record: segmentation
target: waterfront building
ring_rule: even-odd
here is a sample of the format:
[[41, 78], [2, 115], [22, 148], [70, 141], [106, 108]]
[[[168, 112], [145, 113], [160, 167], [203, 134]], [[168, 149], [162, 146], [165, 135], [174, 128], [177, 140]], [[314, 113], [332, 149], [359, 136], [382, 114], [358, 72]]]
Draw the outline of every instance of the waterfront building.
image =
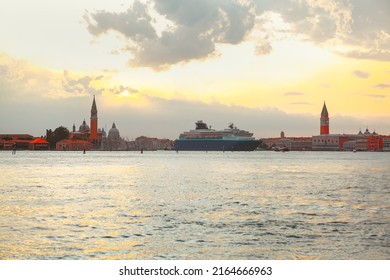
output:
[[112, 127], [108, 132], [108, 134], [106, 138], [104, 139], [103, 146], [102, 148], [105, 150], [126, 150], [126, 145], [124, 140], [120, 137], [120, 133], [116, 126], [115, 122], [113, 122]]
[[45, 139], [41, 138], [37, 138], [29, 142], [29, 149], [32, 150], [49, 150], [49, 144]]
[[[324, 103], [321, 114], [320, 123], [320, 135], [312, 136], [312, 149], [316, 151], [349, 151], [355, 150], [364, 151], [383, 151], [383, 140], [386, 139], [385, 142], [387, 146], [387, 136], [382, 136], [375, 132], [375, 131], [371, 133], [368, 128], [367, 128], [363, 134], [361, 130], [356, 134], [329, 134], [329, 116], [327, 108], [325, 102]], [[387, 147], [384, 149], [387, 150]]]
[[357, 138], [356, 135], [351, 135], [349, 138], [354, 140], [348, 140], [343, 143], [343, 145], [342, 150], [347, 151], [355, 151], [353, 150], [360, 151], [367, 151], [367, 146], [368, 146], [367, 142], [368, 142], [366, 138]]
[[90, 124], [89, 126], [85, 120], [85, 118], [77, 131], [74, 123], [72, 129], [69, 134], [69, 138], [64, 140], [70, 140], [68, 141], [61, 141], [56, 144], [56, 150], [83, 150], [85, 146], [85, 150], [96, 149], [101, 149], [102, 140], [106, 135], [104, 129], [98, 129], [98, 112], [95, 97], [94, 95], [91, 108]]
[[16, 144], [17, 149], [20, 150], [27, 150], [29, 147], [29, 143], [35, 138], [31, 135], [27, 134], [0, 134], [0, 149], [9, 150], [11, 150], [14, 144]]
[[92, 142], [86, 140], [72, 139], [65, 139], [56, 143], [56, 150], [69, 151], [75, 151], [92, 150], [94, 147]]
[[274, 147], [277, 149], [286, 149], [290, 151], [304, 151], [311, 150], [312, 148], [312, 141], [311, 137], [286, 137], [284, 132], [282, 131], [279, 139], [276, 140], [275, 143]]
[[271, 148], [276, 147], [276, 141], [277, 141], [281, 138], [277, 137], [272, 137], [274, 138], [262, 138], [260, 139], [263, 145], [264, 145], [269, 149], [273, 149]]
[[10, 150], [14, 148], [15, 146], [17, 150], [48, 150], [49, 148], [49, 143], [42, 137], [33, 137], [32, 135], [26, 134], [0, 134], [0, 149], [3, 150]]
[[134, 150], [139, 150], [137, 151], [144, 150], [154, 150], [152, 151], [159, 150], [171, 150], [173, 146], [173, 141], [168, 139], [161, 139], [148, 137], [144, 136], [139, 136], [141, 137], [137, 137], [134, 141], [129, 142], [129, 149]]
[[385, 151], [390, 152], [390, 136], [382, 136], [382, 151]]
[[312, 136], [312, 149], [318, 151], [336, 151], [340, 150], [340, 147], [342, 147], [342, 139], [340, 139], [340, 135], [336, 134], [324, 134], [326, 135], [322, 135]]
[[329, 116], [328, 111], [326, 106], [325, 101], [324, 102], [321, 114], [320, 123], [320, 135], [328, 135], [329, 133]]
[[278, 150], [284, 149], [292, 151], [310, 151], [312, 148], [312, 141], [311, 137], [286, 137], [285, 133], [286, 132], [282, 131], [279, 138], [266, 138], [260, 139], [265, 146], [269, 149], [273, 149]]

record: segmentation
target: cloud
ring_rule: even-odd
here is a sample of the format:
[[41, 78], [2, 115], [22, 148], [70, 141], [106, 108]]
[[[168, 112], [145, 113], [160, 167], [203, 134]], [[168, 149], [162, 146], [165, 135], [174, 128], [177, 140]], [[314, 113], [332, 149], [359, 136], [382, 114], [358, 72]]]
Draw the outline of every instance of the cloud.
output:
[[263, 40], [263, 42], [261, 42], [259, 41], [256, 45], [255, 50], [255, 54], [258, 55], [266, 55], [271, 53], [272, 51], [272, 46], [268, 40]]
[[296, 1], [294, 0], [279, 0], [269, 1], [255, 0], [258, 13], [270, 11], [280, 14], [284, 21], [291, 26], [292, 33], [304, 35], [311, 40], [318, 43], [321, 43], [350, 32], [350, 27], [352, 20], [352, 7], [348, 1], [328, 0], [319, 1], [309, 0]]
[[365, 59], [370, 59], [384, 61], [390, 61], [390, 51], [386, 50], [378, 50], [371, 48], [365, 49], [361, 48], [361, 49], [356, 50], [345, 53], [344, 54], [344, 55], [352, 58]]
[[386, 84], [380, 83], [382, 84], [376, 84], [375, 87], [378, 88], [385, 89], [390, 88], [390, 84]]
[[360, 0], [352, 2], [353, 10], [353, 20], [351, 24], [351, 32], [345, 38], [344, 42], [353, 46], [354, 50], [346, 54], [353, 57], [360, 58], [365, 58], [388, 61], [390, 60], [390, 23], [388, 15], [390, 8], [390, 2], [386, 0], [377, 0], [374, 2]]
[[218, 55], [219, 44], [235, 45], [247, 40], [255, 41], [254, 53], [258, 55], [267, 55], [272, 53], [272, 42], [292, 37], [329, 47], [339, 54], [360, 59], [390, 60], [390, 24], [388, 14], [390, 4], [389, 0], [376, 0], [374, 4], [365, 0], [275, 0], [271, 1], [255, 0], [153, 0], [141, 2], [137, 0], [123, 12], [115, 12], [103, 10], [86, 12], [84, 16], [88, 32], [96, 37], [112, 32], [120, 33], [124, 46], [120, 51], [112, 49], [112, 54], [128, 53], [130, 57], [128, 63], [129, 67], [149, 67], [155, 70], [164, 70], [173, 65], [211, 58]]
[[352, 73], [355, 75], [360, 78], [365, 79], [367, 79], [370, 75], [369, 73], [358, 70], [356, 70]]
[[[216, 129], [222, 129], [227, 127], [228, 123], [233, 122], [237, 127], [253, 132], [256, 138], [273, 137], [280, 135], [280, 131], [285, 131], [288, 136], [305, 136], [318, 135], [320, 123], [319, 118], [320, 111], [316, 115], [308, 114], [301, 114], [287, 113], [278, 109], [273, 107], [255, 108], [249, 108], [241, 106], [229, 106], [214, 102], [210, 104], [197, 101], [170, 99], [171, 100], [150, 96], [144, 94], [139, 98], [144, 98], [149, 105], [145, 107], [138, 107], [134, 104], [130, 103], [118, 110], [118, 108], [108, 108], [100, 110], [99, 120], [101, 124], [108, 120], [115, 120], [117, 127], [120, 131], [121, 135], [125, 135], [130, 138], [134, 138], [142, 135], [154, 137], [166, 137], [170, 139], [176, 139], [181, 132], [190, 130], [195, 128], [194, 123], [198, 120], [202, 120]], [[331, 119], [331, 133], [357, 133], [362, 124], [367, 124], [367, 120], [362, 120], [354, 117], [334, 115]], [[380, 132], [385, 133], [389, 131], [387, 118], [378, 118], [370, 120]]]
[[23, 60], [18, 60], [0, 52], [0, 97], [5, 99], [24, 102], [28, 101], [32, 99], [41, 97], [46, 92], [48, 92], [53, 89], [53, 85], [56, 83], [57, 77], [56, 73], [54, 73], [45, 69], [33, 66]]
[[362, 59], [372, 59], [386, 61], [390, 61], [390, 23], [388, 15], [388, 11], [390, 11], [390, 2], [387, 0], [378, 0], [374, 2], [363, 0], [293, 0], [275, 0], [271, 1], [255, 0], [257, 14], [266, 13], [272, 11], [279, 14], [285, 23], [290, 26], [290, 35], [296, 37], [301, 35], [305, 39], [322, 45], [337, 46], [348, 46], [345, 51], [338, 50], [337, 53], [350, 57]]
[[0, 97], [16, 100], [29, 101], [42, 98], [61, 99], [73, 98], [96, 95], [109, 94], [121, 94], [126, 95], [135, 94], [139, 91], [126, 85], [109, 86], [113, 84], [111, 76], [101, 75], [82, 75], [74, 73], [68, 70], [61, 72], [54, 71], [34, 66], [25, 61], [15, 59], [0, 53]]
[[151, 23], [152, 19], [147, 10], [147, 6], [137, 1], [126, 12], [118, 13], [114, 13], [103, 11], [99, 11], [93, 14], [86, 14], [84, 17], [88, 24], [88, 31], [95, 36], [105, 33], [111, 30], [114, 30], [122, 34], [128, 38], [135, 38], [135, 40], [154, 39], [157, 35]]
[[387, 96], [386, 95], [374, 94], [367, 94], [366, 96], [374, 98], [386, 98]]
[[69, 71], [65, 70], [64, 73], [62, 82], [62, 86], [65, 91], [71, 93], [71, 94], [84, 95], [101, 95], [103, 91], [103, 89], [94, 87], [93, 84], [95, 82], [103, 79], [104, 77], [102, 75], [95, 77], [89, 76], [85, 76], [74, 78]]
[[[103, 94], [96, 97], [99, 114], [99, 127], [109, 127], [114, 120], [122, 136], [132, 138], [144, 135], [154, 137], [166, 137], [170, 139], [176, 139], [181, 132], [193, 129], [195, 121], [202, 119], [214, 128], [219, 129], [226, 128], [229, 122], [234, 122], [239, 128], [251, 131], [256, 138], [271, 137], [277, 137], [284, 130], [288, 136], [304, 136], [317, 135], [319, 131], [319, 115], [301, 114], [289, 114], [278, 109], [269, 107], [259, 108], [249, 108], [241, 106], [228, 106], [215, 102], [209, 104], [197, 101], [159, 98], [142, 93], [131, 87], [124, 85], [108, 88], [103, 86], [99, 87], [93, 83], [105, 82], [109, 81], [109, 77], [98, 75], [92, 75], [82, 76], [69, 72], [52, 73], [48, 71], [33, 69], [32, 65], [24, 64], [23, 75], [11, 76], [12, 80], [5, 76], [0, 76], [0, 119], [8, 121], [0, 123], [0, 130], [9, 133], [27, 133], [37, 136], [44, 134], [47, 128], [55, 128], [62, 125], [71, 129], [72, 123], [81, 124], [82, 120], [89, 118], [92, 99], [89, 90], [96, 86], [97, 90], [104, 90]], [[353, 132], [367, 122], [355, 118], [334, 116], [331, 120], [331, 132], [336, 133], [347, 132], [346, 127]], [[371, 121], [379, 131], [385, 133], [388, 128], [387, 118], [380, 118]], [[145, 102], [137, 103], [132, 99], [127, 103], [125, 98], [119, 97], [125, 90], [132, 95], [136, 94], [138, 99]], [[13, 62], [20, 66], [20, 61], [12, 60], [7, 63], [0, 63], [2, 73], [8, 72], [13, 66]], [[74, 93], [64, 90], [63, 82], [68, 90], [74, 89]], [[308, 105], [303, 102], [296, 102], [296, 105]], [[115, 97], [118, 102], [112, 102]]]
[[4, 54], [0, 54], [0, 79], [11, 81], [19, 81], [24, 79], [25, 77], [25, 72], [28, 71], [27, 67], [28, 67], [27, 63], [21, 60], [16, 60]]
[[120, 86], [113, 87], [109, 89], [109, 91], [111, 94], [118, 95], [128, 96], [132, 94], [135, 94], [139, 92], [138, 90], [131, 87], [126, 86], [122, 85], [118, 85]]
[[139, 97], [145, 99], [148, 106], [144, 107], [139, 107], [134, 104], [130, 103], [123, 107], [121, 110], [109, 108], [104, 112], [100, 110], [105, 119], [115, 120], [116, 124], [122, 135], [126, 135], [132, 139], [140, 135], [166, 137], [172, 139], [176, 139], [180, 133], [194, 128], [194, 123], [198, 120], [202, 120], [215, 129], [225, 129], [231, 121], [238, 127], [253, 132], [256, 138], [277, 136], [283, 130], [292, 134], [299, 135], [310, 135], [317, 133], [318, 122], [318, 118], [315, 116], [300, 114], [288, 114], [275, 108], [250, 108], [239, 106], [229, 106], [214, 102], [210, 104], [197, 101], [170, 99], [171, 100], [150, 96], [145, 94]]
[[[144, 4], [137, 1], [125, 12], [117, 13], [105, 11], [89, 12], [84, 17], [87, 23], [87, 29], [92, 35], [97, 36], [114, 30], [125, 37], [126, 49], [133, 55], [128, 64], [135, 67], [149, 67], [159, 70], [167, 68], [174, 64], [187, 62], [191, 60], [202, 59], [216, 55], [216, 44], [222, 43], [227, 44], [237, 44], [243, 41], [254, 26], [255, 16], [251, 1], [219, 0], [212, 1], [206, 0], [189, 0], [185, 1], [177, 0], [166, 1], [162, 0], [155, 0]], [[161, 30], [157, 30], [153, 23], [162, 18], [169, 24]]]
[[283, 94], [286, 96], [301, 96], [305, 94], [301, 92], [300, 92], [287, 92]]
[[294, 105], [313, 105], [311, 103], [303, 101], [299, 101], [301, 102], [292, 102], [289, 104]]

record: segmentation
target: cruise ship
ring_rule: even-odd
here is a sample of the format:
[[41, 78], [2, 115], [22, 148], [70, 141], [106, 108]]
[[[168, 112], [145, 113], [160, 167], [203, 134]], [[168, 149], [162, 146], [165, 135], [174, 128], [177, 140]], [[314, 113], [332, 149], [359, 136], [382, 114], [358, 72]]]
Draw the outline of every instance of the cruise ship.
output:
[[187, 132], [183, 132], [174, 143], [174, 149], [178, 151], [252, 151], [256, 149], [260, 143], [260, 141], [254, 138], [252, 133], [239, 129], [232, 123], [230, 123], [227, 129], [221, 130], [215, 130], [208, 127], [207, 124], [202, 121], [196, 121], [196, 128]]

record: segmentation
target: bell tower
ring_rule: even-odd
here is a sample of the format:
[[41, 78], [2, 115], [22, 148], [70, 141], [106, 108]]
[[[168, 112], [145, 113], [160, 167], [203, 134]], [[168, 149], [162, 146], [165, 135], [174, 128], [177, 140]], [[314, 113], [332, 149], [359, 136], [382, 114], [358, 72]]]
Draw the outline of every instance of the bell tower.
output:
[[324, 100], [324, 103], [321, 114], [320, 123], [320, 135], [325, 135], [329, 134], [329, 118], [327, 108]]
[[94, 94], [93, 101], [91, 110], [90, 127], [90, 135], [89, 137], [91, 142], [92, 142], [96, 145], [98, 141], [98, 123], [97, 110], [95, 98], [95, 96]]

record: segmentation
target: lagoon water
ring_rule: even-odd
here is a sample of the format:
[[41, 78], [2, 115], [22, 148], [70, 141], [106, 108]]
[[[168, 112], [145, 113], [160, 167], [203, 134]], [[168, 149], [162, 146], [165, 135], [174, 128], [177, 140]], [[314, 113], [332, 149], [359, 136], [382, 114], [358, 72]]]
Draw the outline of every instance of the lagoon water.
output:
[[390, 259], [390, 153], [312, 152], [291, 152], [285, 153], [261, 152], [143, 152], [60, 152], [17, 151], [16, 155], [3, 150], [0, 154], [0, 259], [292, 259]]

